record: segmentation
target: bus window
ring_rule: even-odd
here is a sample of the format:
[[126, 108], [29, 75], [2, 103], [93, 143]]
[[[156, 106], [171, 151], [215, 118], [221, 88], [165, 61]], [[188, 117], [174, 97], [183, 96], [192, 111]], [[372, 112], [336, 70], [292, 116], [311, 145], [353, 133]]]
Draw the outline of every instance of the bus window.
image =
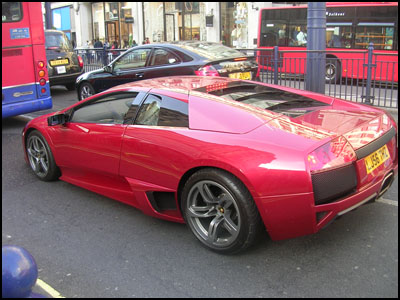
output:
[[351, 23], [327, 23], [326, 26], [326, 43], [327, 43], [326, 47], [329, 48], [351, 48], [352, 40], [352, 30]]
[[21, 20], [22, 18], [21, 2], [2, 2], [2, 23], [7, 22], [17, 22]]
[[392, 50], [393, 45], [394, 31], [394, 23], [389, 23], [367, 22], [361, 22], [357, 24], [356, 30], [355, 43], [355, 48], [363, 49], [367, 48], [372, 41], [374, 49], [378, 50], [382, 50], [384, 49], [388, 50]]
[[264, 46], [268, 47], [277, 46], [278, 40], [278, 31], [279, 29], [273, 21], [263, 20], [262, 23], [260, 41], [260, 46]]
[[307, 34], [306, 25], [302, 24], [290, 24], [289, 27], [289, 46], [295, 46], [306, 47], [307, 45]]

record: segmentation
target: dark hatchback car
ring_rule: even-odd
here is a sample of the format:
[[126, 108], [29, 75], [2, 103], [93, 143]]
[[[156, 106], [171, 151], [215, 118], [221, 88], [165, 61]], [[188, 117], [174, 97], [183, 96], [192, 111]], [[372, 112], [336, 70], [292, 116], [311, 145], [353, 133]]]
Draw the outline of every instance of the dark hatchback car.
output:
[[192, 75], [205, 76], [218, 76], [250, 80], [254, 79], [257, 71], [257, 65], [253, 57], [249, 57], [237, 50], [222, 45], [218, 43], [195, 41], [183, 41], [179, 42], [152, 44], [147, 44], [130, 49], [118, 57], [108, 65], [101, 69], [85, 73], [77, 79], [76, 84], [79, 101], [92, 95], [103, 91], [115, 86], [126, 83], [146, 79], [167, 76]]
[[45, 30], [45, 39], [47, 63], [50, 85], [63, 85], [67, 87], [67, 89], [72, 90], [75, 88], [75, 84], [77, 77], [81, 75], [84, 71], [82, 58], [75, 53], [71, 44], [67, 36], [64, 32], [56, 30]]

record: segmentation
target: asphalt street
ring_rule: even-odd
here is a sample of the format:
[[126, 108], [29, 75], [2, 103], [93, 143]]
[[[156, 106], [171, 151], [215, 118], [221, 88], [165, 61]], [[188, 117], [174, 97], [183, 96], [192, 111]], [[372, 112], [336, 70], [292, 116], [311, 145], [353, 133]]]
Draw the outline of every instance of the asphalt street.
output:
[[[39, 270], [39, 278], [65, 297], [227, 297], [232, 298], [255, 297], [373, 297], [381, 298], [398, 297], [398, 177], [383, 198], [348, 213], [317, 234], [276, 242], [269, 240], [267, 233], [254, 247], [239, 255], [218, 255], [202, 247], [185, 225], [168, 222], [149, 217], [134, 208], [62, 181], [47, 183], [37, 179], [24, 160], [21, 139], [21, 130], [30, 118], [47, 112], [44, 111], [2, 120], [2, 245], [10, 244], [24, 247], [35, 257]], [[78, 101], [76, 93], [56, 86], [52, 92], [55, 111]]]

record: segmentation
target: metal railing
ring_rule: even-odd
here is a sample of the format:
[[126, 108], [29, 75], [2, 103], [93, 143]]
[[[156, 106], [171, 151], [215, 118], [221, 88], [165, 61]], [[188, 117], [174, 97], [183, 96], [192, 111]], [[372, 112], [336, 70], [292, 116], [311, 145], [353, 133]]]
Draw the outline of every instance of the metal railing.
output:
[[[254, 55], [259, 65], [259, 80], [266, 83], [270, 83], [300, 89], [306, 89], [308, 77], [305, 70], [307, 70], [307, 54], [312, 53], [320, 53], [319, 58], [323, 57], [326, 71], [325, 74], [325, 94], [330, 96], [352, 101], [387, 108], [398, 108], [398, 54], [376, 53], [371, 43], [367, 50], [350, 50], [346, 51], [334, 50], [325, 51], [311, 50], [280, 50], [277, 46], [272, 49], [237, 49], [247, 55]], [[349, 54], [353, 54], [353, 57], [348, 58]]]
[[110, 63], [116, 58], [123, 53], [129, 49], [115, 49], [93, 48], [74, 48], [75, 52], [80, 56], [81, 56], [84, 62], [84, 68], [85, 72], [94, 71], [92, 70], [100, 69]]

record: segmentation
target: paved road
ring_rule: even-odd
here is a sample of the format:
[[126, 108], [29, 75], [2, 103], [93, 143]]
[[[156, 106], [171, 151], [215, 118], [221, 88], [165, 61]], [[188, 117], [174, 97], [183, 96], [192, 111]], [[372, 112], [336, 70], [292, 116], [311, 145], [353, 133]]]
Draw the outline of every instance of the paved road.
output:
[[[302, 297], [398, 297], [398, 178], [383, 199], [347, 214], [317, 234], [284, 241], [273, 242], [265, 235], [256, 246], [241, 255], [229, 256], [218, 255], [202, 247], [184, 225], [171, 223], [146, 216], [134, 208], [61, 181], [47, 183], [37, 180], [24, 161], [20, 133], [28, 118], [16, 117], [3, 120], [2, 125], [2, 244], [15, 244], [26, 248], [34, 255], [39, 267], [39, 278], [67, 297]], [[76, 101], [76, 93], [53, 87], [54, 106], [61, 108], [64, 103]]]

